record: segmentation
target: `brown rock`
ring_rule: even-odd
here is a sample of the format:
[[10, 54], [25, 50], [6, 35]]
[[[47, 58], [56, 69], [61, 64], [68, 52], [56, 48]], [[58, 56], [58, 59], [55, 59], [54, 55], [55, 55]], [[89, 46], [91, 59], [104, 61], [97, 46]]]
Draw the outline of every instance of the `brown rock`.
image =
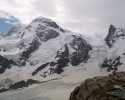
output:
[[80, 86], [76, 87], [72, 93], [71, 94], [69, 100], [125, 100], [125, 93], [121, 93], [115, 92], [118, 94], [113, 94], [116, 89], [116, 91], [118, 90], [120, 92], [125, 91], [125, 89], [123, 88], [125, 85], [125, 72], [119, 72], [117, 73], [115, 74], [117, 75], [102, 76], [96, 77], [89, 79], [85, 80]]

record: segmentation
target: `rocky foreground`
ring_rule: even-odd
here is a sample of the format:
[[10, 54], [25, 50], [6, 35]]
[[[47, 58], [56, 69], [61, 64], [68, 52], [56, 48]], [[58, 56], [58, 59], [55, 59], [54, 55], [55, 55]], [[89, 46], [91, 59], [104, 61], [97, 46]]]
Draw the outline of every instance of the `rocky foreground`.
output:
[[71, 94], [69, 100], [125, 100], [125, 72], [117, 72], [115, 75], [103, 76], [96, 77], [85, 80], [80, 86], [76, 87], [72, 93]]

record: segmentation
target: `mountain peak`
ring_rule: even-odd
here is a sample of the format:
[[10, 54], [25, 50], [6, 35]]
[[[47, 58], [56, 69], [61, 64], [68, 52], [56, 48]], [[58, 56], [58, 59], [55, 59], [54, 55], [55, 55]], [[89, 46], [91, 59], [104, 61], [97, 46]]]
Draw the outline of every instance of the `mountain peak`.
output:
[[50, 22], [54, 22], [50, 19], [45, 17], [40, 16], [36, 18], [32, 21], [35, 22], [46, 22], [44, 21], [48, 22], [46, 21]]
[[37, 18], [32, 21], [32, 23], [36, 23], [43, 24], [43, 25], [55, 28], [59, 29], [60, 28], [57, 24], [57, 23], [52, 20], [48, 18], [42, 17], [41, 16]]

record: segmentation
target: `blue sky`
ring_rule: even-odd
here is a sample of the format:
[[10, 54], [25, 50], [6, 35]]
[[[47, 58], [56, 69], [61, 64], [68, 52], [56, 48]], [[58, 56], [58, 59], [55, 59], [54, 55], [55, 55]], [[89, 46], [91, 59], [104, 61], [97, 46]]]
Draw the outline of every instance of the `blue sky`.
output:
[[4, 20], [0, 20], [0, 32], [7, 32], [11, 27], [12, 29], [13, 25], [9, 23], [5, 23], [7, 22]]
[[19, 23], [18, 19], [17, 19], [14, 17], [8, 16], [8, 18], [0, 18], [0, 32], [8, 32], [9, 30], [10, 29], [15, 26], [15, 25]]

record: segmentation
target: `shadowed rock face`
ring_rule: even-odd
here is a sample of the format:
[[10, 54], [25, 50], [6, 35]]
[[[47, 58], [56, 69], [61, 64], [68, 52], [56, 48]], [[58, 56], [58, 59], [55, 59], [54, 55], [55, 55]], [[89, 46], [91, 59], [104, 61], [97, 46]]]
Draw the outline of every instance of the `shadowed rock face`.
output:
[[10, 85], [9, 89], [11, 90], [12, 89], [17, 89], [25, 87], [29, 87], [27, 86], [34, 84], [39, 84], [40, 82], [36, 80], [29, 79], [26, 81], [22, 80], [11, 85]]
[[0, 88], [0, 93], [5, 92], [11, 90], [18, 89], [22, 88], [27, 87], [34, 84], [40, 84], [40, 82], [36, 80], [30, 79], [29, 79], [26, 81], [22, 80], [9, 85], [9, 86], [5, 88], [6, 87]]
[[71, 42], [70, 44], [72, 48], [73, 50], [74, 48], [74, 52], [70, 55], [69, 59], [70, 57], [70, 63], [74, 66], [78, 65], [82, 62], [84, 61], [88, 61], [87, 60], [89, 57], [89, 52], [92, 48], [84, 39], [79, 36], [74, 36], [76, 35], [73, 36], [74, 38]]
[[35, 39], [31, 42], [33, 43], [30, 43], [28, 48], [24, 51], [22, 53], [20, 59], [21, 63], [20, 61], [21, 65], [25, 65], [25, 64], [27, 60], [33, 52], [34, 52], [38, 49], [41, 44], [37, 39]]
[[114, 41], [115, 43], [115, 40], [113, 38], [114, 35], [116, 30], [115, 26], [111, 25], [110, 25], [108, 34], [105, 39], [106, 43], [109, 47], [112, 47]]
[[117, 57], [112, 58], [108, 59], [110, 58], [105, 58], [103, 62], [100, 67], [103, 69], [103, 68], [107, 68], [105, 69], [109, 72], [113, 71], [111, 72], [115, 73], [117, 71], [118, 71], [119, 66], [123, 64], [120, 60], [121, 60], [121, 57], [119, 56]]
[[6, 58], [2, 56], [0, 56], [0, 74], [4, 73], [7, 69], [10, 69], [12, 65], [16, 65], [16, 64], [13, 60], [9, 60]]
[[124, 75], [125, 77], [125, 72], [119, 72], [114, 75], [104, 76], [102, 76], [93, 78], [85, 80], [80, 86], [76, 87], [72, 93], [71, 94], [69, 100], [125, 100], [125, 79]]
[[39, 28], [36, 32], [37, 36], [39, 37], [41, 41], [49, 41], [47, 40], [55, 38], [60, 35], [59, 34], [57, 31], [56, 31], [52, 29], [46, 30], [48, 31], [44, 30], [39, 30]]
[[49, 63], [45, 63], [47, 64], [44, 64], [40, 66], [33, 72], [32, 73], [33, 77], [35, 75], [40, 71], [46, 67]]
[[65, 46], [65, 50], [61, 52], [57, 52], [57, 54], [56, 58], [58, 58], [56, 62], [57, 63], [55, 69], [55, 71], [54, 72], [59, 74], [63, 72], [63, 68], [67, 66], [69, 62], [69, 49], [67, 44], [65, 44], [64, 48]]
[[35, 75], [46, 67], [49, 66], [50, 66], [49, 71], [48, 73], [47, 71], [43, 73], [45, 74], [43, 75], [41, 76], [46, 77], [47, 75], [46, 74], [51, 74], [55, 73], [59, 74], [63, 72], [63, 68], [67, 66], [69, 62], [69, 57], [68, 59], [69, 55], [69, 50], [67, 45], [65, 45], [65, 47], [64, 51], [58, 51], [56, 57], [54, 57], [58, 59], [56, 60], [55, 61], [46, 63], [38, 67], [32, 74], [34, 76]]
[[45, 18], [41, 17], [38, 17], [40, 18], [36, 18], [36, 19], [32, 21], [35, 22], [39, 22], [43, 23], [47, 26], [52, 27], [58, 29], [60, 29], [60, 31], [64, 32], [64, 31], [60, 26], [55, 23], [57, 22], [55, 22], [50, 19]]
[[36, 18], [36, 19], [32, 21], [35, 22], [39, 22], [43, 23], [47, 26], [54, 27], [55, 28], [59, 28], [59, 27], [55, 22], [50, 19], [42, 17], [38, 17], [40, 18]]
[[108, 34], [105, 39], [106, 44], [111, 48], [116, 41], [121, 38], [122, 39], [124, 39], [125, 35], [125, 30], [121, 28], [116, 28], [114, 25], [110, 25], [108, 32]]

